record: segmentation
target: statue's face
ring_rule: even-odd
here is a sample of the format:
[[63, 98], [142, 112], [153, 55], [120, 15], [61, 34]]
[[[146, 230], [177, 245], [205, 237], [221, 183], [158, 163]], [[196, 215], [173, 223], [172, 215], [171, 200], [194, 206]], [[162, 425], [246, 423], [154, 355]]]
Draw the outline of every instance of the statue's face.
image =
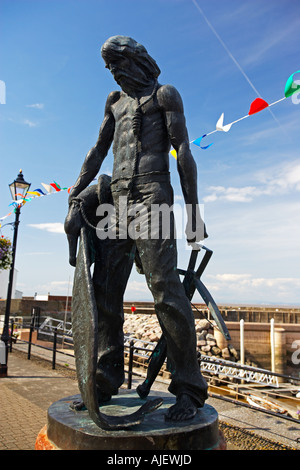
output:
[[127, 76], [132, 74], [130, 72], [132, 64], [131, 65], [132, 60], [128, 59], [127, 57], [123, 56], [123, 57], [116, 59], [112, 59], [106, 64], [106, 68], [108, 68], [112, 74], [116, 82], [122, 87], [122, 83]]
[[144, 47], [133, 39], [126, 36], [113, 36], [104, 43], [101, 49], [101, 55], [105, 62], [106, 66], [112, 73], [116, 81], [126, 93], [133, 95], [137, 92], [142, 92], [154, 84], [161, 71], [156, 63], [149, 55]]
[[116, 57], [111, 57], [106, 63], [106, 68], [108, 68], [112, 74], [115, 80], [123, 90], [127, 93], [133, 92], [136, 90], [142, 89], [149, 85], [149, 79], [144, 72], [132, 58], [127, 57], [124, 55], [119, 55]]

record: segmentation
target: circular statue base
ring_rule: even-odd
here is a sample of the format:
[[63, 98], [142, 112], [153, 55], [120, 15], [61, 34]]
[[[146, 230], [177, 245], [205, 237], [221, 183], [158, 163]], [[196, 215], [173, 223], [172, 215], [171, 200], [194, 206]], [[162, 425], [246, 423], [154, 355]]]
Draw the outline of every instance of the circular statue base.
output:
[[[226, 450], [226, 444], [222, 434], [219, 430], [218, 423], [218, 414], [212, 406], [205, 404], [203, 408], [199, 409], [195, 417], [189, 420], [179, 422], [165, 421], [166, 409], [175, 403], [175, 396], [162, 392], [152, 391], [148, 399], [160, 397], [164, 400], [162, 406], [145, 416], [142, 423], [126, 430], [108, 431], [99, 428], [90, 418], [87, 410], [75, 411], [70, 408], [71, 403], [80, 399], [80, 395], [66, 397], [54, 403], [49, 407], [47, 425], [42, 429], [37, 438], [35, 448], [37, 450], [163, 450]], [[119, 395], [115, 396], [105, 406], [101, 406], [101, 413], [116, 416], [132, 413], [145, 403], [134, 390], [122, 390]]]

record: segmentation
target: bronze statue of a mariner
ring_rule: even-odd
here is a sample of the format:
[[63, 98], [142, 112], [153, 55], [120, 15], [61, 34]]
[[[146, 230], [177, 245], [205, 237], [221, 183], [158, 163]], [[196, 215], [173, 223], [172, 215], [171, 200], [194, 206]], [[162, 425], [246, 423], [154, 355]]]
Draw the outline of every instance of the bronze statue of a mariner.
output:
[[[111, 181], [106, 181], [116, 213], [116, 237], [108, 242], [109, 248], [103, 249], [104, 240], [99, 240], [95, 253], [95, 264], [93, 278], [93, 289], [98, 312], [98, 340], [96, 384], [99, 403], [108, 400], [117, 393], [124, 380], [123, 296], [135, 257], [145, 277], [154, 300], [156, 313], [167, 344], [167, 356], [171, 379], [169, 391], [176, 396], [176, 403], [168, 409], [166, 419], [179, 421], [192, 418], [207, 399], [207, 385], [201, 374], [196, 354], [196, 337], [192, 310], [177, 271], [177, 252], [173, 212], [168, 212], [170, 231], [166, 236], [161, 229], [162, 219], [154, 236], [150, 229], [151, 223], [149, 216], [151, 207], [164, 204], [173, 207], [173, 190], [170, 183], [169, 156], [171, 144], [177, 153], [177, 166], [185, 202], [192, 210], [188, 211], [186, 235], [188, 242], [198, 242], [207, 236], [198, 208], [196, 165], [190, 151], [182, 100], [177, 90], [171, 85], [158, 84], [160, 69], [144, 47], [130, 37], [115, 36], [108, 39], [102, 47], [101, 53], [106, 65], [122, 90], [110, 92], [105, 107], [105, 113], [96, 145], [88, 152], [77, 180], [70, 195], [70, 210], [66, 222], [66, 230], [69, 236], [71, 264], [75, 265], [78, 227], [72, 228], [71, 218], [74, 201], [87, 191], [87, 187], [97, 175], [113, 142], [114, 163]], [[140, 234], [133, 236], [129, 234], [129, 225], [139, 216]], [[141, 215], [136, 207], [144, 207]], [[126, 202], [126, 215], [123, 209], [124, 204], [119, 201]]]

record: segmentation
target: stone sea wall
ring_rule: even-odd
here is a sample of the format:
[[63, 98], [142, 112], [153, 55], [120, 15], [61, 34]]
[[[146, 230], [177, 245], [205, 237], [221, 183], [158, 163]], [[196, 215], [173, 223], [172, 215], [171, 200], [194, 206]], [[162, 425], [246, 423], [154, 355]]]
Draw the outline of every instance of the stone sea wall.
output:
[[[147, 344], [143, 342], [157, 343], [162, 333], [159, 323], [157, 319], [156, 315], [142, 314], [125, 314], [124, 331], [125, 335], [135, 339], [135, 348], [146, 348]], [[225, 345], [221, 349], [218, 345], [214, 333], [213, 323], [205, 319], [195, 319], [195, 326], [197, 342], [197, 351], [204, 355], [217, 357], [236, 362], [239, 358], [238, 353], [234, 347], [230, 345]], [[250, 361], [248, 365], [253, 365]]]
[[[195, 318], [195, 325], [197, 341], [197, 352], [203, 355], [212, 356], [234, 362], [240, 362], [240, 326], [239, 322], [229, 322], [225, 320], [231, 337], [230, 342], [225, 339], [212, 320]], [[298, 375], [299, 370], [300, 346], [300, 324], [275, 323], [275, 372], [283, 374]], [[245, 365], [271, 370], [271, 358], [270, 323], [244, 322], [244, 335]], [[126, 335], [135, 338], [135, 344], [136, 348], [145, 348], [146, 344], [142, 341], [156, 343], [159, 339], [161, 335], [161, 329], [155, 314], [131, 313], [125, 313], [124, 331]], [[153, 344], [150, 344], [149, 349], [153, 350]], [[143, 362], [142, 358], [138, 361]]]

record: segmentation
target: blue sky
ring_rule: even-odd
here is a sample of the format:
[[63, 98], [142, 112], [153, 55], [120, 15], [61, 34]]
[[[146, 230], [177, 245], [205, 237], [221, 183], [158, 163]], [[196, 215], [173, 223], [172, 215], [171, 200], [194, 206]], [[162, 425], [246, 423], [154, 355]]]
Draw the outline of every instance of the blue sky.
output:
[[[284, 87], [289, 76], [300, 69], [300, 0], [109, 0], [0, 0], [1, 33], [0, 78], [6, 85], [6, 104], [0, 104], [1, 126], [0, 218], [10, 211], [9, 184], [22, 168], [26, 180], [30, 181], [32, 190], [55, 181], [63, 187], [69, 187], [75, 182], [86, 154], [96, 141], [108, 92], [118, 88], [100, 56], [100, 47], [108, 37], [118, 34], [131, 36], [145, 46], [161, 68], [160, 83], [170, 83], [178, 89], [183, 99], [190, 141], [214, 130], [220, 115], [224, 112], [224, 123], [229, 123], [247, 114], [252, 101], [259, 96], [270, 104], [284, 96]], [[205, 244], [215, 252], [202, 278], [217, 302], [300, 304], [300, 165], [299, 146], [300, 124], [300, 93], [234, 125], [228, 133], [218, 132], [203, 140], [203, 144], [214, 143], [209, 149], [203, 150], [191, 143], [191, 148], [198, 167], [199, 200], [203, 207], [209, 237]], [[16, 262], [18, 272], [17, 287], [24, 295], [47, 294], [66, 295], [71, 286], [74, 270], [68, 264], [68, 246], [62, 227], [67, 211], [67, 192], [63, 191], [46, 197], [36, 198], [22, 207]], [[133, 271], [126, 294], [126, 300], [152, 300], [142, 276]], [[171, 173], [177, 204], [182, 203], [175, 159], [171, 156]], [[178, 240], [179, 266], [185, 269], [190, 253], [183, 240]], [[110, 151], [100, 173], [110, 173], [112, 169], [112, 155]], [[13, 237], [10, 225], [1, 228], [3, 235]], [[3, 225], [14, 220], [12, 216], [2, 221]]]

